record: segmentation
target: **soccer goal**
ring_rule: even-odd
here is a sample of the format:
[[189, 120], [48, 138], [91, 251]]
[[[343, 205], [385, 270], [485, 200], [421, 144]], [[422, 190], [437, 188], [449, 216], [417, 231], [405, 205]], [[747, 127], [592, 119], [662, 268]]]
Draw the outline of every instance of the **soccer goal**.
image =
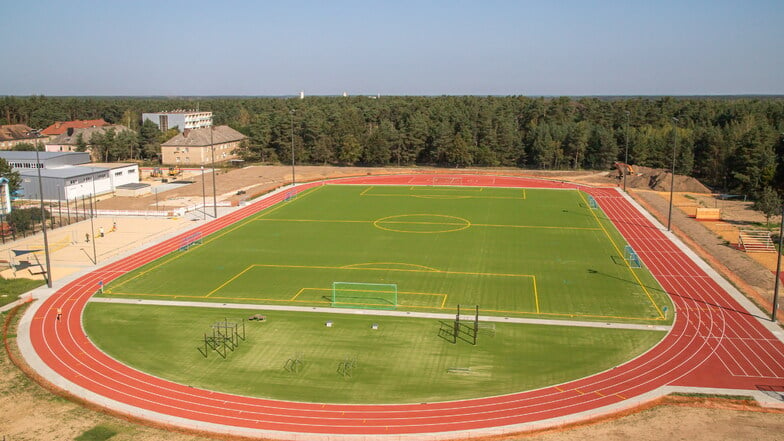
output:
[[396, 284], [359, 283], [355, 282], [333, 282], [332, 293], [332, 307], [369, 309], [394, 309], [398, 306], [397, 296], [398, 292]]
[[628, 263], [631, 268], [641, 268], [641, 262], [639, 257], [635, 250], [629, 245], [626, 245], [624, 249], [624, 260]]
[[179, 251], [186, 251], [193, 246], [197, 245], [202, 243], [202, 236], [201, 232], [195, 232], [181, 239], [179, 247], [178, 246]]

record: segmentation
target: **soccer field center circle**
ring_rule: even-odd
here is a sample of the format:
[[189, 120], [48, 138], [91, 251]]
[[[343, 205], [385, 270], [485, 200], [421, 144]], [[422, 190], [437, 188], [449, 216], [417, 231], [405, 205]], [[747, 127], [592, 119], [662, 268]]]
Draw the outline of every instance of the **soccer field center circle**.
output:
[[[115, 413], [192, 430], [255, 437], [289, 439], [361, 439], [377, 437], [387, 439], [445, 439], [499, 435], [558, 426], [623, 411], [651, 401], [676, 388], [713, 387], [760, 396], [759, 390], [779, 393], [784, 387], [784, 345], [762, 321], [744, 311], [752, 306], [730, 294], [733, 288], [705, 265], [671, 241], [669, 236], [616, 189], [596, 189], [559, 182], [511, 177], [471, 175], [462, 182], [480, 186], [555, 188], [579, 188], [592, 195], [669, 293], [678, 313], [669, 334], [653, 349], [613, 369], [562, 384], [500, 396], [436, 403], [369, 405], [348, 405], [292, 402], [232, 395], [178, 384], [137, 371], [106, 355], [91, 343], [81, 324], [82, 313], [100, 280], [106, 282], [178, 249], [183, 239], [196, 230], [206, 236], [286, 199], [284, 193], [277, 193], [241, 209], [77, 278], [31, 307], [21, 321], [18, 342], [24, 357], [39, 375], [54, 386]], [[349, 184], [432, 185], [433, 175], [396, 175], [338, 179], [333, 182]], [[63, 321], [54, 320], [58, 307], [63, 309]], [[300, 184], [300, 191], [323, 183]]]
[[372, 222], [374, 226], [380, 229], [388, 231], [404, 233], [420, 233], [424, 234], [433, 233], [446, 233], [460, 231], [471, 227], [471, 222], [466, 219], [454, 216], [433, 214], [404, 214], [385, 217]]

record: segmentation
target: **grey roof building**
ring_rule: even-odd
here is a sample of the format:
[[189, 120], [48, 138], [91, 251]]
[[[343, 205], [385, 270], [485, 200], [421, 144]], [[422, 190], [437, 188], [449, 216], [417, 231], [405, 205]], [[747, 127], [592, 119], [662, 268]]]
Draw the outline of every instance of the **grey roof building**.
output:
[[211, 163], [213, 154], [216, 162], [224, 162], [237, 158], [237, 152], [241, 142], [247, 137], [228, 126], [218, 126], [199, 129], [187, 130], [175, 136], [162, 144], [161, 149], [162, 163], [166, 165], [203, 165]]
[[[90, 163], [90, 155], [86, 152], [39, 152], [38, 154], [42, 168], [47, 169]], [[15, 171], [20, 171], [24, 169], [35, 169], [37, 166], [36, 155], [36, 151], [0, 151], [0, 158], [5, 159]]]

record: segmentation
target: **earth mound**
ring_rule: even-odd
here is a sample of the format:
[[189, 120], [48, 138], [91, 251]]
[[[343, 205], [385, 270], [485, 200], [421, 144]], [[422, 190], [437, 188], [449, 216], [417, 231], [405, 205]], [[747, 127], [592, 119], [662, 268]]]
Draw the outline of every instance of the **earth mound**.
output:
[[[632, 166], [633, 172], [627, 175], [627, 186], [632, 188], [647, 189], [658, 191], [670, 191], [671, 182], [673, 182], [672, 175], [670, 172], [664, 169], [658, 169], [641, 166]], [[707, 193], [711, 193], [710, 189], [701, 183], [695, 178], [676, 174], [674, 178], [674, 191], [679, 192]]]

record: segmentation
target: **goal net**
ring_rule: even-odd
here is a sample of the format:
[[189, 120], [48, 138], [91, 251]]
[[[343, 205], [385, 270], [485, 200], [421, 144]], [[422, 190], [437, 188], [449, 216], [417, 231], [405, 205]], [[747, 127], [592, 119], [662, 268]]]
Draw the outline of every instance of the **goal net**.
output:
[[641, 262], [639, 257], [635, 250], [630, 246], [626, 245], [624, 249], [624, 260], [628, 263], [631, 268], [641, 268]]
[[196, 232], [184, 237], [180, 241], [179, 248], [178, 246], [179, 251], [186, 251], [192, 247], [198, 245], [202, 243], [202, 236], [201, 232]]
[[359, 283], [355, 282], [333, 282], [332, 293], [332, 307], [369, 309], [395, 309], [397, 305], [397, 296], [398, 292], [396, 284]]

